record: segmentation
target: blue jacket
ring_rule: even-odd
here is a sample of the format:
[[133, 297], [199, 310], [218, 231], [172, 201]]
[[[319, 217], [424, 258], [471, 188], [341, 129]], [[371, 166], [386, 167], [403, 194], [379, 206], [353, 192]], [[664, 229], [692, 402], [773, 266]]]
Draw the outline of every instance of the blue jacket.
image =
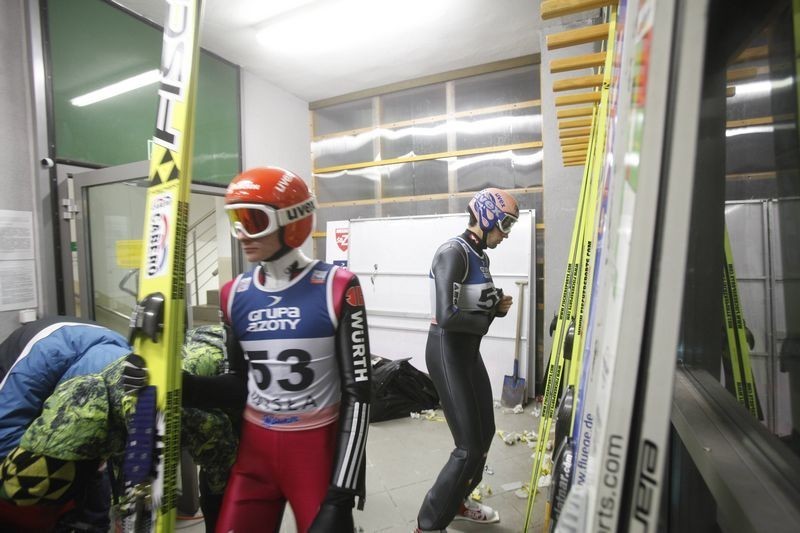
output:
[[45, 402], [59, 384], [74, 377], [97, 373], [110, 364], [131, 353], [131, 348], [123, 336], [105, 327], [83, 320], [60, 316], [41, 319], [18, 328], [0, 345], [0, 430], [0, 458], [5, 457], [18, 445], [26, 429], [41, 412]]

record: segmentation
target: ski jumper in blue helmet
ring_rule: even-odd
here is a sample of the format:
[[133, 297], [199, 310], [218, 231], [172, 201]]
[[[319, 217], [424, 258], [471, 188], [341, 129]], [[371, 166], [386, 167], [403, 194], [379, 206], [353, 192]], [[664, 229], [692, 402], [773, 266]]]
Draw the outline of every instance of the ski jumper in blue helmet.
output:
[[465, 232], [445, 242], [435, 253], [430, 272], [433, 317], [426, 346], [427, 369], [436, 388], [456, 447], [425, 497], [418, 514], [419, 531], [437, 531], [445, 529], [452, 520], [461, 519], [481, 523], [499, 522], [499, 513], [487, 506], [471, 500], [469, 496], [480, 482], [490, 444], [495, 432], [492, 391], [487, 372], [480, 353], [481, 341], [495, 317], [506, 316], [513, 300], [495, 287], [489, 268], [490, 264], [486, 249], [492, 249], [505, 239], [518, 216], [517, 204], [511, 195], [499, 189], [490, 188], [478, 192], [469, 203], [470, 222]]

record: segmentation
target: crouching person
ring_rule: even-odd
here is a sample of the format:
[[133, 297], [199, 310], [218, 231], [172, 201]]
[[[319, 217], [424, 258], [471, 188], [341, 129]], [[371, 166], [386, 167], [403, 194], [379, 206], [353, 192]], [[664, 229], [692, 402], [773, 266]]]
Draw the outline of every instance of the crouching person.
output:
[[0, 531], [44, 531], [75, 530], [107, 532], [110, 526], [110, 485], [105, 466], [106, 460], [124, 450], [127, 420], [134, 408], [136, 391], [148, 383], [143, 359], [134, 353], [123, 336], [98, 324], [70, 317], [58, 316], [35, 321], [17, 328], [0, 346], [0, 511]]
[[[182, 411], [181, 428], [181, 444], [189, 453], [200, 470], [199, 475], [200, 503], [207, 533], [214, 533], [224, 493], [231, 467], [235, 462], [241, 421], [241, 409], [200, 408], [184, 407]], [[182, 366], [185, 373], [196, 376], [207, 377], [225, 374], [228, 366], [225, 349], [225, 335], [222, 325], [207, 325], [188, 331], [182, 350]]]

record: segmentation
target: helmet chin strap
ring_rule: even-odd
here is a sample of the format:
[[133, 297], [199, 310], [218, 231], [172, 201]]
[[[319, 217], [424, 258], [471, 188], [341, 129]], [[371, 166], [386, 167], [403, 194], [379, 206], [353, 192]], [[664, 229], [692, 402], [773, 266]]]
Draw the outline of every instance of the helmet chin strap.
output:
[[487, 232], [485, 231], [481, 228], [481, 234], [480, 236], [482, 250], [487, 248]]
[[261, 263], [272, 262], [277, 260], [281, 258], [294, 249], [282, 242], [282, 247], [277, 251], [269, 257], [262, 260]]
[[295, 275], [304, 269], [312, 261], [298, 248], [292, 248], [284, 245], [283, 248], [268, 258], [259, 262], [262, 271], [265, 277], [263, 281], [266, 287], [270, 289], [280, 289], [286, 286], [294, 279]]
[[478, 231], [473, 231], [478, 237], [480, 241], [481, 247], [483, 249], [487, 248], [487, 236], [488, 232], [484, 230], [481, 226], [479, 222], [473, 227]]
[[487, 248], [486, 239], [486, 233], [477, 225], [475, 226], [468, 226], [467, 230], [464, 234], [465, 237], [469, 237], [468, 240], [472, 240], [474, 244], [479, 250], [477, 251], [483, 250]]
[[288, 253], [294, 249], [285, 243], [284, 234], [284, 228], [280, 226], [278, 230], [279, 236], [279, 240], [281, 244], [281, 248], [274, 253], [270, 256], [261, 260], [260, 263], [266, 263], [276, 261], [283, 257]]

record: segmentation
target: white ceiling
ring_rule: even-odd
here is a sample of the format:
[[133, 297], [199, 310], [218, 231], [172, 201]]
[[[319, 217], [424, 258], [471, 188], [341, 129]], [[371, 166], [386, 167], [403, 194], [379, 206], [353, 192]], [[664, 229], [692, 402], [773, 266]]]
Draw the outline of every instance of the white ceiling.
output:
[[[543, 24], [539, 16], [539, 0], [205, 0], [200, 45], [309, 103], [315, 101], [388, 84], [539, 52], [539, 31]], [[166, 0], [115, 0], [120, 4], [162, 26], [164, 18]], [[257, 30], [269, 28], [269, 47], [262, 46], [256, 39]], [[353, 6], [357, 11], [342, 20], [341, 15]], [[312, 38], [329, 36], [323, 43], [317, 44]]]

